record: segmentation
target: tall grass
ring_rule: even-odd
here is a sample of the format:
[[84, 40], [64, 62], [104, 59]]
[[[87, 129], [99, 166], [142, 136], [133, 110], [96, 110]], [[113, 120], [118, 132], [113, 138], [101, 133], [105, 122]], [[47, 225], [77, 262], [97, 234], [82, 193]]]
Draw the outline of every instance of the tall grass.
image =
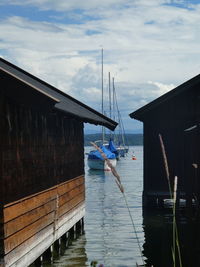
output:
[[170, 175], [166, 153], [164, 144], [161, 133], [160, 135], [159, 133], [159, 138], [161, 147], [164, 164], [169, 191], [170, 197], [173, 202], [173, 236], [172, 253], [173, 263], [174, 267], [176, 267], [176, 249], [178, 253], [178, 262], [180, 267], [182, 267], [182, 261], [180, 247], [178, 232], [176, 220], [176, 208], [177, 192], [178, 178], [179, 177], [175, 176], [174, 181], [173, 191], [173, 195], [172, 196], [172, 191], [170, 179]]

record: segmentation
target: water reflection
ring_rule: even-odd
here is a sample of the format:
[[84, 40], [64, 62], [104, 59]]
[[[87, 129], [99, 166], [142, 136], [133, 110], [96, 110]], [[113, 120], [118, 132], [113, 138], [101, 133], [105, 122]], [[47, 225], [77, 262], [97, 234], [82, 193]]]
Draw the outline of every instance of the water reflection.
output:
[[[171, 209], [163, 209], [149, 210], [143, 209], [143, 226], [145, 241], [144, 239], [143, 252], [146, 259], [146, 266], [163, 267], [168, 267], [173, 266], [172, 255], [172, 234], [173, 218], [172, 214]], [[199, 215], [195, 214], [189, 216], [183, 208], [179, 213], [177, 217], [177, 226], [179, 237], [179, 241], [181, 253], [182, 265], [186, 267], [200, 266], [200, 246], [199, 242], [200, 238], [200, 230]], [[180, 266], [177, 259], [176, 267]]]
[[74, 240], [70, 243], [68, 248], [65, 251], [64, 255], [56, 260], [55, 259], [53, 265], [51, 265], [49, 266], [59, 267], [63, 266], [62, 267], [66, 266], [75, 267], [80, 266], [85, 267], [89, 265], [87, 263], [88, 261], [85, 249], [86, 240], [85, 235], [81, 235], [83, 236], [79, 236], [78, 239]]
[[[86, 205], [85, 228], [85, 232], [87, 237], [86, 250], [89, 261], [96, 260], [108, 267], [112, 266], [129, 267], [135, 266], [136, 262], [141, 263], [141, 258], [127, 209], [123, 197], [115, 183], [114, 178], [111, 172], [106, 172], [90, 170], [86, 169]], [[121, 177], [132, 212], [134, 217], [137, 230], [141, 243], [143, 243], [142, 218], [141, 200], [142, 180], [142, 160], [137, 163], [132, 160], [131, 156], [118, 162], [117, 169], [118, 172]], [[142, 156], [142, 150], [140, 147], [137, 155], [141, 160]], [[134, 167], [136, 171], [132, 171]]]
[[[85, 175], [86, 179], [86, 203], [85, 226], [85, 235], [81, 236], [70, 245], [62, 257], [55, 261], [51, 266], [83, 267], [90, 266], [91, 261], [98, 261], [98, 264], [104, 264], [105, 267], [131, 267], [136, 266], [136, 262], [142, 264], [141, 258], [133, 229], [123, 197], [120, 192], [114, 181], [113, 175], [109, 172], [105, 172], [96, 170], [88, 170], [86, 161]], [[147, 266], [162, 267], [169, 267], [173, 266], [171, 253], [172, 235], [172, 223], [173, 219], [171, 209], [160, 209], [148, 210], [142, 209], [143, 169], [143, 151], [142, 147], [135, 147], [136, 161], [131, 160], [131, 154], [117, 163], [117, 169], [122, 181], [134, 221], [141, 246], [143, 246], [143, 252]], [[181, 209], [177, 221], [182, 259], [184, 267], [196, 267], [200, 266], [200, 225], [199, 214], [188, 214], [185, 209]]]

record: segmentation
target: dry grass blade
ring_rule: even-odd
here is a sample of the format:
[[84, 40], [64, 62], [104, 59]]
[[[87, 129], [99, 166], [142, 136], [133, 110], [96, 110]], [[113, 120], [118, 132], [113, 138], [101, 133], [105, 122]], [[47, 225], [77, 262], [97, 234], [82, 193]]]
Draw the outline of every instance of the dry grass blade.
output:
[[174, 191], [173, 194], [174, 192], [173, 197], [174, 204], [176, 204], [177, 190], [177, 182], [178, 178], [179, 177], [175, 176], [174, 183]]
[[160, 143], [163, 157], [164, 163], [166, 174], [167, 179], [169, 184], [170, 184], [169, 175], [169, 171], [167, 158], [165, 148], [161, 134], [159, 134]]
[[143, 257], [142, 251], [136, 229], [131, 212], [126, 197], [123, 186], [121, 183], [121, 181], [120, 177], [115, 169], [112, 165], [109, 160], [103, 152], [95, 143], [91, 142], [92, 145], [99, 151], [101, 155], [107, 163], [109, 167], [110, 167], [113, 174], [116, 178], [115, 181], [117, 184], [120, 190], [123, 195], [126, 205], [132, 224], [133, 228], [136, 238], [140, 253], [142, 261], [143, 261], [143, 265], [141, 266], [145, 266], [144, 260]]
[[103, 152], [95, 143], [91, 142], [91, 143], [100, 153], [103, 158], [106, 162], [109, 167], [110, 167], [111, 171], [116, 178], [116, 182], [121, 192], [124, 193], [124, 189], [121, 183], [121, 181], [120, 177], [115, 169], [109, 160]]
[[159, 134], [159, 138], [161, 147], [164, 164], [168, 183], [170, 197], [173, 201], [173, 239], [172, 256], [174, 264], [174, 267], [176, 266], [176, 258], [175, 251], [176, 253], [176, 248], [177, 246], [179, 262], [180, 267], [182, 267], [182, 263], [180, 247], [179, 242], [178, 231], [176, 221], [176, 215], [175, 217], [176, 207], [177, 189], [177, 177], [175, 177], [174, 184], [174, 193], [172, 196], [172, 192], [170, 180], [170, 176], [167, 158], [165, 148], [161, 134]]

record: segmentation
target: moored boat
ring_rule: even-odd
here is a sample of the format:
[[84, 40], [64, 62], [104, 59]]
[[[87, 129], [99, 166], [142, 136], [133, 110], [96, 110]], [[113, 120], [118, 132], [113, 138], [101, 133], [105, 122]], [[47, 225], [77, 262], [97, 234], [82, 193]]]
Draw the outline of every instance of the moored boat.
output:
[[[93, 150], [89, 152], [88, 157], [88, 161], [87, 159], [88, 165], [88, 166], [90, 169], [103, 170], [109, 171], [111, 170], [106, 161], [102, 156], [100, 152], [97, 150]], [[101, 145], [100, 148], [105, 155], [108, 160], [109, 160], [113, 167], [115, 167], [117, 162], [115, 153], [113, 153], [103, 145]]]

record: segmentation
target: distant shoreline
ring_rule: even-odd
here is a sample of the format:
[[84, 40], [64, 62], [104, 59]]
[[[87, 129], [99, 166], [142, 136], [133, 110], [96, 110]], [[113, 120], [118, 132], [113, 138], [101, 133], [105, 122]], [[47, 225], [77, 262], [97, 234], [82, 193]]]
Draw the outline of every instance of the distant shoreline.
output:
[[[125, 137], [126, 145], [129, 146], [142, 146], [143, 144], [143, 134], [126, 134]], [[91, 146], [90, 142], [93, 142], [97, 140], [101, 140], [101, 134], [99, 133], [95, 133], [97, 134], [85, 134], [84, 137], [84, 146]], [[106, 140], [108, 140], [110, 139], [110, 135], [108, 134], [106, 134], [105, 137]], [[116, 134], [115, 133], [116, 140], [118, 135]]]

